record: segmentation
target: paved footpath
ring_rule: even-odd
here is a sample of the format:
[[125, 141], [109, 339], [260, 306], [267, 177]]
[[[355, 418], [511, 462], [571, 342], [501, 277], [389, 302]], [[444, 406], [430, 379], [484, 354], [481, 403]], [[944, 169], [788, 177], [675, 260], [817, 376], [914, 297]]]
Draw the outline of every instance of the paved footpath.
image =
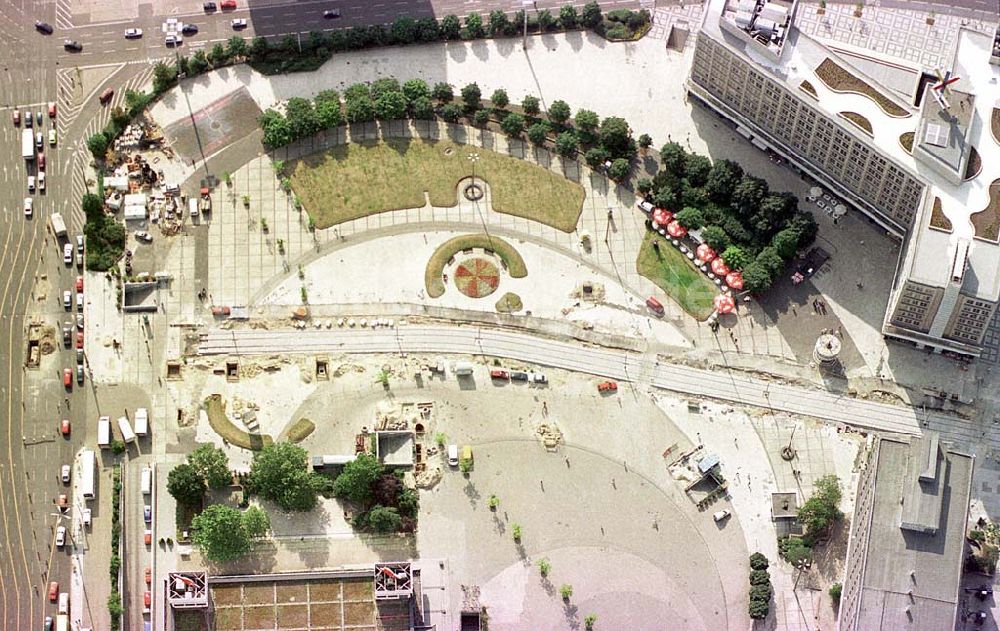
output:
[[783, 384], [728, 370], [707, 370], [663, 362], [649, 354], [551, 340], [513, 331], [474, 327], [424, 326], [408, 325], [397, 329], [267, 330], [234, 329], [228, 330], [213, 329], [202, 334], [199, 349], [201, 355], [316, 353], [382, 354], [395, 353], [438, 353], [501, 357], [611, 378], [679, 393], [811, 417], [857, 428], [920, 435], [925, 428], [941, 432], [943, 437], [960, 447], [982, 439], [974, 421], [941, 413], [853, 398], [846, 394]]

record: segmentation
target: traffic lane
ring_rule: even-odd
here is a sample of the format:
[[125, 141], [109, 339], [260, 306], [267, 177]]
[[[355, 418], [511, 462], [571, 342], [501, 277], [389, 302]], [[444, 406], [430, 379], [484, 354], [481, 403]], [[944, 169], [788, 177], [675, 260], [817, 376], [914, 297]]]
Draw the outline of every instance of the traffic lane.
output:
[[128, 548], [126, 556], [128, 561], [124, 568], [127, 590], [123, 597], [129, 618], [126, 622], [125, 628], [140, 628], [144, 613], [144, 595], [147, 590], [145, 582], [145, 569], [151, 565], [151, 556], [156, 543], [153, 539], [148, 547], [144, 540], [146, 530], [151, 528], [151, 524], [145, 521], [144, 509], [146, 505], [146, 497], [141, 492], [141, 466], [136, 462], [130, 462], [126, 467], [126, 485], [123, 490], [125, 497], [125, 519], [131, 532], [126, 534], [124, 540]]

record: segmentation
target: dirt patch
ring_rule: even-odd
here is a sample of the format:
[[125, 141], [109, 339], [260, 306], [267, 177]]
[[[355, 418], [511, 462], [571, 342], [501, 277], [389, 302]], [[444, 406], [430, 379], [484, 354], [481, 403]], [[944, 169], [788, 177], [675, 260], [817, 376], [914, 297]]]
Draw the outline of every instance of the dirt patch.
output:
[[306, 418], [300, 418], [288, 429], [284, 438], [293, 443], [298, 443], [304, 440], [314, 432], [315, 428], [315, 424], [310, 420]]
[[998, 144], [1000, 144], [1000, 108], [993, 108], [991, 115], [991, 130], [994, 141]]
[[216, 606], [239, 605], [242, 601], [242, 594], [240, 586], [236, 585], [221, 585], [212, 588], [212, 599]]
[[932, 213], [930, 221], [930, 227], [948, 232], [952, 231], [953, 227], [951, 222], [943, 212], [941, 201], [939, 197], [935, 197], [932, 208]]
[[345, 627], [367, 625], [375, 625], [375, 611], [374, 604], [370, 602], [365, 603], [357, 602], [348, 602], [343, 604], [344, 610], [343, 618]]
[[856, 93], [871, 99], [881, 108], [886, 115], [896, 118], [908, 118], [911, 114], [863, 80], [857, 77], [849, 71], [827, 57], [815, 71], [817, 77], [833, 91], [845, 93]]
[[244, 602], [249, 605], [272, 603], [274, 602], [274, 585], [270, 583], [262, 584], [248, 584], [243, 586], [244, 592]]
[[540, 424], [536, 430], [537, 435], [545, 447], [549, 451], [555, 451], [561, 443], [563, 439], [562, 431], [554, 425], [550, 424]]
[[321, 621], [330, 621], [325, 624], [331, 625], [330, 628], [340, 629], [340, 625], [334, 623], [340, 621], [342, 617], [342, 605], [339, 603], [312, 603], [309, 608], [311, 615], [311, 620], [316, 621], [313, 626]]
[[256, 434], [251, 434], [239, 428], [231, 421], [226, 413], [224, 403], [220, 394], [215, 394], [208, 397], [205, 401], [205, 407], [210, 426], [220, 436], [229, 443], [238, 447], [251, 450], [258, 450], [273, 443], [272, 437], [268, 435]]
[[214, 628], [219, 631], [238, 631], [243, 629], [242, 618], [243, 609], [238, 608], [226, 608], [216, 609], [214, 618], [215, 626]]
[[293, 629], [306, 628], [309, 622], [309, 607], [305, 604], [299, 605], [285, 605], [277, 607], [277, 624], [280, 629]]
[[839, 115], [850, 121], [871, 137], [873, 134], [873, 129], [869, 120], [862, 115], [855, 112], [840, 112]]
[[304, 582], [291, 582], [289, 583], [279, 583], [276, 587], [276, 602], [281, 603], [305, 602], [308, 598], [308, 585]]
[[982, 169], [982, 160], [980, 155], [973, 145], [970, 149], [970, 155], [968, 160], [964, 177], [964, 180], [968, 181], [978, 176]]
[[814, 98], [818, 98], [817, 92], [812, 84], [807, 80], [803, 80], [799, 86], [802, 91], [808, 94]]
[[1000, 179], [996, 179], [990, 184], [989, 191], [989, 202], [983, 210], [971, 215], [970, 219], [975, 229], [975, 237], [989, 241], [996, 242], [1000, 236]]
[[346, 581], [342, 583], [343, 589], [343, 597], [345, 601], [353, 601], [357, 600], [370, 601], [373, 596], [373, 589], [371, 581]]
[[309, 587], [310, 601], [339, 601], [341, 598], [341, 583], [337, 582], [333, 583], [312, 583]]
[[243, 610], [246, 629], [271, 629], [275, 628], [275, 620], [276, 614], [274, 605], [267, 606], [247, 607]]

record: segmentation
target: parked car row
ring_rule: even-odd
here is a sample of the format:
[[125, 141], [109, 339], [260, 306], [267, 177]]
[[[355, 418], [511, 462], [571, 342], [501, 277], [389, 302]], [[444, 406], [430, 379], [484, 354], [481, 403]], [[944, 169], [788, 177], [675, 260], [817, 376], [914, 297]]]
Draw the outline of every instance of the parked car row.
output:
[[537, 372], [509, 371], [500, 369], [494, 369], [490, 371], [490, 379], [502, 381], [517, 381], [528, 382], [538, 384], [547, 384], [547, 378], [543, 373]]

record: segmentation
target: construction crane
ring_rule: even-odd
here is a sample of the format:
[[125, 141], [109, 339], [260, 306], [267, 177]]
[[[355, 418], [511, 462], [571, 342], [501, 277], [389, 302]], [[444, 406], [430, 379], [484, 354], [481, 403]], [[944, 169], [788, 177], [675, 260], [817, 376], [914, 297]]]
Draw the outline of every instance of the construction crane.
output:
[[954, 76], [950, 69], [943, 76], [939, 68], [935, 70], [938, 81], [931, 88], [931, 93], [941, 108], [946, 111], [949, 107], [949, 103], [947, 97], [949, 91], [948, 86], [958, 81], [961, 77]]

